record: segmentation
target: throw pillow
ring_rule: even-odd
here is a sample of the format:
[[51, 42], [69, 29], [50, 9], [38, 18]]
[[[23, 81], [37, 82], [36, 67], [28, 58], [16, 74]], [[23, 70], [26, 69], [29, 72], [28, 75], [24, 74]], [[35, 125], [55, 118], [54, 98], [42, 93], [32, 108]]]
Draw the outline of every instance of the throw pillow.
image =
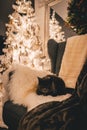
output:
[[84, 64], [87, 57], [87, 34], [83, 35], [75, 36], [68, 38], [66, 45], [66, 46], [63, 57], [61, 66], [60, 70], [59, 75], [65, 82], [66, 86], [69, 87], [75, 88], [76, 83], [78, 76], [79, 75], [82, 68]]

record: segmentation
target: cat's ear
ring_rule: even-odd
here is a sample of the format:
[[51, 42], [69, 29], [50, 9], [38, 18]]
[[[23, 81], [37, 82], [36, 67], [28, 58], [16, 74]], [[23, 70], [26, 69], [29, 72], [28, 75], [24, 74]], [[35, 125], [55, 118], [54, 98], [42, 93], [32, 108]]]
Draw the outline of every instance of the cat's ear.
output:
[[42, 82], [42, 78], [38, 77], [37, 77], [40, 83], [41, 80]]

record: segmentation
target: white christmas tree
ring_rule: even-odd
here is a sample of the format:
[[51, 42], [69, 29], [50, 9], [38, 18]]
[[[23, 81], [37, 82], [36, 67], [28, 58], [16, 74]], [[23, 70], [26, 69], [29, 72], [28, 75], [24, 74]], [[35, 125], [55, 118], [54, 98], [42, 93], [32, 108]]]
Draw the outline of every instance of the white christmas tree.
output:
[[60, 42], [66, 41], [65, 40], [64, 31], [63, 33], [62, 28], [61, 26], [60, 26], [58, 21], [56, 20], [55, 15], [55, 11], [53, 11], [53, 13], [50, 19], [49, 24], [49, 38], [52, 39], [53, 39], [59, 43]]
[[4, 70], [8, 68], [13, 64], [16, 63], [26, 65], [33, 68], [43, 69], [44, 63], [45, 62], [47, 61], [45, 57], [44, 59], [43, 56], [42, 44], [40, 40], [40, 36], [39, 33], [40, 29], [38, 24], [36, 23], [35, 18], [35, 13], [33, 7], [32, 9], [31, 1], [25, 0], [16, 0], [16, 3], [12, 6], [14, 10], [14, 12], [10, 15], [9, 16], [9, 22], [10, 23], [6, 24], [7, 29], [6, 34], [6, 40], [4, 44], [7, 46], [3, 49], [4, 53], [4, 54], [1, 59], [4, 59], [2, 60], [1, 61], [1, 72], [4, 68]]

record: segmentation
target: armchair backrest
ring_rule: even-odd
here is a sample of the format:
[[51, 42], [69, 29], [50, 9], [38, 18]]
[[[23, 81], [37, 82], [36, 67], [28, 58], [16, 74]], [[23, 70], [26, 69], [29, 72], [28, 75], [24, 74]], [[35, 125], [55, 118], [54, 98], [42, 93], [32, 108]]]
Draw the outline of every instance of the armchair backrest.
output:
[[51, 61], [51, 72], [56, 74], [57, 75], [58, 75], [61, 65], [61, 63], [64, 52], [66, 44], [66, 42], [57, 43], [55, 40], [51, 39], [49, 39], [47, 44], [48, 50], [48, 54]]
[[[61, 67], [62, 59], [64, 54], [65, 48], [67, 43], [65, 42], [59, 43], [58, 44], [55, 40], [51, 39], [49, 40], [48, 41], [48, 45], [47, 43], [48, 47], [48, 54], [51, 61], [51, 72], [56, 73], [54, 74], [59, 75], [60, 67]], [[87, 60], [86, 60], [83, 66], [79, 75], [77, 79], [76, 86], [75, 87], [79, 84], [81, 83], [82, 79], [87, 72]]]

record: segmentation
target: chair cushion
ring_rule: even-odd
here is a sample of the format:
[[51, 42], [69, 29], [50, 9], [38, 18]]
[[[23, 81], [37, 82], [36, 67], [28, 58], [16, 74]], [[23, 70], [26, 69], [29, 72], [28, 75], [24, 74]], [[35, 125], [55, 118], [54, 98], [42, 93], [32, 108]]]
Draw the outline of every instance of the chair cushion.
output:
[[3, 119], [6, 125], [9, 126], [10, 129], [13, 130], [17, 130], [19, 123], [19, 122], [23, 115], [27, 112], [27, 108], [24, 107], [20, 105], [20, 106], [16, 104], [13, 104], [12, 101], [9, 101], [5, 102], [3, 109]]
[[0, 127], [0, 130], [9, 130], [6, 128]]

